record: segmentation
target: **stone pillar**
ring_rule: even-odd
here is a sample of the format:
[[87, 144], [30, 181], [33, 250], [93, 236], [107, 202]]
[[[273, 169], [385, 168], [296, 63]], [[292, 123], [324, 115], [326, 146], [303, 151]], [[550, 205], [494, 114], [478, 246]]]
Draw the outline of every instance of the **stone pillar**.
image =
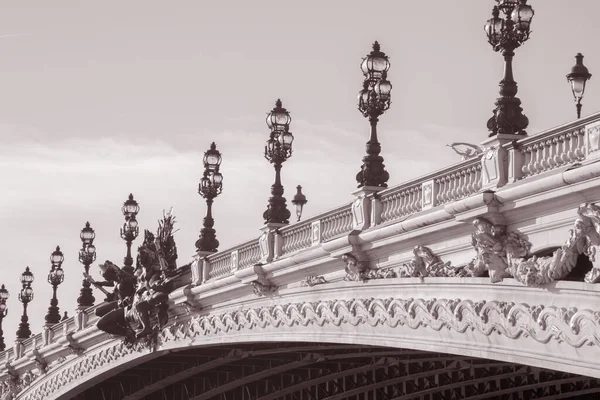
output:
[[595, 160], [600, 158], [600, 121], [596, 122], [585, 125], [585, 139], [586, 157], [586, 161]]
[[[377, 206], [373, 207], [373, 200], [368, 198], [369, 195], [385, 188], [379, 187], [365, 186], [360, 188], [352, 193], [356, 198], [352, 205], [353, 230], [358, 231], [368, 229], [372, 224], [375, 224], [380, 221], [381, 207]], [[372, 210], [376, 212], [379, 211], [379, 215], [372, 215]]]
[[502, 134], [498, 134], [481, 143], [484, 150], [481, 160], [482, 172], [482, 191], [489, 190], [494, 190], [504, 186], [509, 182], [509, 178], [515, 179], [517, 171], [521, 169], [523, 161], [519, 150], [511, 142], [526, 137], [522, 135]]
[[[279, 237], [276, 247], [275, 240], [275, 236], [281, 236], [277, 234], [276, 230], [281, 227], [285, 226], [288, 224], [274, 223], [266, 223], [260, 230], [263, 232], [259, 239], [260, 252], [261, 256], [260, 263], [270, 263], [277, 256], [281, 255], [281, 248], [283, 244]], [[277, 252], [275, 251], [277, 246]]]

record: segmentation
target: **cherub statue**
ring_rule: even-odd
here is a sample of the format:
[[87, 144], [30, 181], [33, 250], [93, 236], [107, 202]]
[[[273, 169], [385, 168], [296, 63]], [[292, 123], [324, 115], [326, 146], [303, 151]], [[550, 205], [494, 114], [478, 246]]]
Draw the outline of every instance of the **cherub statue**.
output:
[[[468, 143], [460, 142], [456, 142], [445, 146], [450, 147], [457, 153], [462, 156], [462, 160], [466, 160], [476, 156], [483, 153], [484, 149], [480, 146]], [[466, 148], [460, 148], [456, 146], [463, 146]]]

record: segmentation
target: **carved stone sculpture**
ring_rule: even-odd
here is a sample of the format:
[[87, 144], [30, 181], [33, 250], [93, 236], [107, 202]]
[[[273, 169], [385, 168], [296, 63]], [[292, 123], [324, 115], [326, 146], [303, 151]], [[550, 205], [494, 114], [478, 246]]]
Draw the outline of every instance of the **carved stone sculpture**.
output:
[[543, 257], [530, 256], [531, 244], [520, 234], [516, 232], [506, 232], [505, 226], [492, 224], [484, 219], [476, 219], [473, 223], [476, 229], [473, 235], [473, 245], [477, 251], [477, 256], [467, 269], [467, 276], [481, 276], [487, 270], [493, 283], [508, 277], [512, 277], [528, 286], [537, 286], [563, 279], [575, 268], [579, 254], [587, 255], [594, 266], [585, 276], [585, 282], [594, 283], [600, 281], [600, 263], [596, 257], [597, 248], [600, 244], [600, 208], [594, 204], [584, 203], [577, 209], [577, 218], [565, 244], [556, 250], [551, 256]]
[[156, 236], [146, 229], [144, 242], [138, 249], [137, 265], [133, 277], [108, 261], [104, 265], [105, 271], [112, 270], [112, 278], [122, 285], [126, 283], [135, 285], [132, 293], [124, 293], [121, 288], [118, 293], [120, 298], [117, 303], [111, 306], [111, 311], [103, 315], [97, 324], [97, 328], [113, 335], [124, 337], [127, 344], [133, 345], [143, 338], [149, 339], [152, 343], [151, 333], [157, 333], [167, 322], [168, 318], [167, 305], [168, 295], [173, 289], [172, 281], [176, 276], [176, 267], [177, 251], [173, 236], [174, 218], [169, 211], [160, 222]]
[[368, 261], [360, 259], [350, 253], [345, 253], [341, 258], [346, 264], [345, 270], [346, 274], [343, 280], [350, 281], [365, 281], [373, 279], [381, 279], [398, 277], [397, 276], [396, 272], [388, 268], [382, 269], [375, 269], [371, 268]]
[[443, 262], [429, 247], [417, 245], [413, 250], [414, 257], [409, 263], [405, 264], [400, 267], [397, 275], [400, 277], [418, 277], [422, 278], [427, 277], [437, 277], [460, 276], [461, 267], [452, 267], [450, 262]]

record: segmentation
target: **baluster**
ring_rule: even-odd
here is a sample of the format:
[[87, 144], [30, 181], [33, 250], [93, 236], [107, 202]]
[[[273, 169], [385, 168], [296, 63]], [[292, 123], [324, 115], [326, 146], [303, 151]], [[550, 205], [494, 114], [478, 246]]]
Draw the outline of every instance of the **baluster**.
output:
[[584, 128], [581, 128], [576, 130], [577, 134], [577, 139], [578, 143], [577, 148], [577, 156], [580, 161], [584, 159], [585, 159], [585, 133]]

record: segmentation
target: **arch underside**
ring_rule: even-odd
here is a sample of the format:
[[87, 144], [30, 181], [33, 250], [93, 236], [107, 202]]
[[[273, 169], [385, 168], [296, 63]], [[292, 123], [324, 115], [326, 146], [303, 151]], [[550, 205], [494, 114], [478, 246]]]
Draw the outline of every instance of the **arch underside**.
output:
[[275, 343], [242, 343], [174, 351], [132, 367], [108, 378], [72, 398], [76, 400], [139, 400], [143, 399], [246, 400], [295, 400], [350, 399], [355, 400], [448, 399], [591, 399], [600, 397], [600, 379], [504, 362], [424, 351], [360, 345], [289, 342]]

